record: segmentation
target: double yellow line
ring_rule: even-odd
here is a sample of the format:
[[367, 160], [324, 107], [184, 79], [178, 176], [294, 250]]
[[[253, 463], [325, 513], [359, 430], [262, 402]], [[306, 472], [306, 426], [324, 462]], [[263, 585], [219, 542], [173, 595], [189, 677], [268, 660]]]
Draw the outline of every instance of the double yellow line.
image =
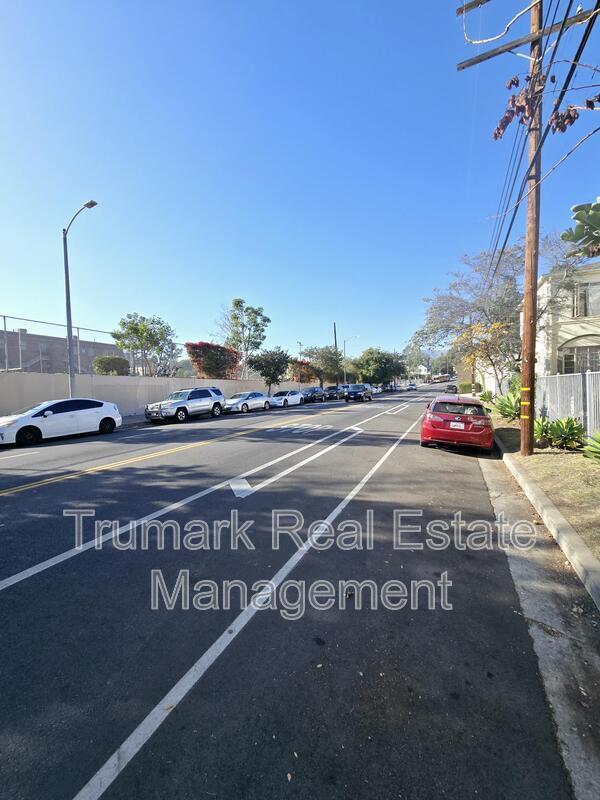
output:
[[[141, 462], [155, 458], [209, 445], [215, 443], [245, 436], [268, 427], [274, 427], [272, 422], [261, 426], [252, 426], [236, 432], [200, 441], [139, 455], [113, 462], [98, 465], [74, 472], [23, 484], [0, 490], [0, 497], [16, 494], [47, 485], [59, 483], [92, 474], [119, 468], [127, 465]], [[307, 419], [304, 415], [293, 418], [287, 418], [284, 424], [287, 426], [290, 422]], [[328, 412], [324, 411], [310, 416], [319, 416]]]

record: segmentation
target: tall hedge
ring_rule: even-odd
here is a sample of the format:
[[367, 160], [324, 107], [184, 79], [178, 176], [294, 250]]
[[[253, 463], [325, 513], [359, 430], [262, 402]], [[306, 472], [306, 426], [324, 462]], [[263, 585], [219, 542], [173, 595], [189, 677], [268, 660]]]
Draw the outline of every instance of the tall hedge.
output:
[[92, 360], [92, 372], [99, 375], [129, 375], [130, 366], [127, 359], [119, 356], [99, 355]]
[[208, 342], [186, 342], [185, 346], [189, 359], [194, 367], [197, 378], [209, 378], [234, 379], [238, 377], [240, 362], [240, 353], [232, 348]]

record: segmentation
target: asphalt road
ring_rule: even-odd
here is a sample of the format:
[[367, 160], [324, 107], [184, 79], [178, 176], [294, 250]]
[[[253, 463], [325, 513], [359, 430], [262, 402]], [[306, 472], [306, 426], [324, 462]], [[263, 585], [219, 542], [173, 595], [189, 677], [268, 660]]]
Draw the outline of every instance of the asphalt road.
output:
[[[405, 522], [448, 520], [460, 509], [466, 521], [495, 519], [476, 453], [419, 448], [418, 423], [427, 394], [377, 397], [371, 404], [337, 403], [118, 432], [110, 437], [89, 437], [52, 442], [27, 450], [0, 450], [0, 654], [0, 796], [14, 800], [161, 800], [319, 798], [462, 798], [556, 800], [573, 796], [558, 748], [531, 641], [502, 550], [397, 550], [393, 545], [394, 509], [422, 514]], [[372, 581], [379, 587], [389, 580], [438, 582], [447, 573], [452, 611], [421, 602], [416, 609], [357, 608], [360, 591], [344, 590], [345, 610], [306, 608], [297, 619], [285, 619], [281, 607], [241, 610], [234, 591], [231, 609], [203, 610], [194, 606], [151, 609], [151, 573], [159, 569], [169, 593], [180, 575], [188, 574], [192, 590], [197, 581], [299, 581]], [[170, 538], [162, 550], [155, 530], [149, 533], [148, 548], [123, 549], [133, 532], [132, 520], [152, 519], [184, 525], [201, 520], [211, 529], [215, 520], [229, 520], [235, 510], [254, 548], [231, 549], [228, 528], [222, 528], [221, 549], [175, 549]], [[299, 547], [287, 535], [272, 549], [272, 509], [294, 510], [303, 514], [302, 542], [312, 521], [328, 520], [337, 531], [343, 521], [372, 519], [373, 549]], [[119, 540], [106, 528], [101, 549], [93, 548], [93, 517], [83, 520], [82, 548], [75, 548], [75, 524], [63, 511], [95, 513], [95, 520], [116, 520]], [[425, 535], [414, 531], [407, 538], [422, 544]], [[312, 543], [324, 542], [322, 526]]]

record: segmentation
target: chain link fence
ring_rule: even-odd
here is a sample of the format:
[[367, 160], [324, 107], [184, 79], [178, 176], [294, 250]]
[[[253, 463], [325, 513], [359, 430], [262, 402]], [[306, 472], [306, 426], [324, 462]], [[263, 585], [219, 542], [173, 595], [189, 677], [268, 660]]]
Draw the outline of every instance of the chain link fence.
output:
[[[49, 374], [66, 374], [68, 370], [67, 339], [66, 324], [0, 314], [0, 371], [21, 372], [33, 372]], [[92, 364], [95, 356], [124, 356], [130, 363], [131, 374], [141, 373], [141, 361], [133, 354], [128, 352], [124, 353], [116, 346], [110, 331], [95, 329], [73, 325], [74, 374], [93, 374]], [[185, 358], [184, 344], [176, 343], [181, 349], [180, 358]], [[174, 360], [173, 369], [177, 366]]]

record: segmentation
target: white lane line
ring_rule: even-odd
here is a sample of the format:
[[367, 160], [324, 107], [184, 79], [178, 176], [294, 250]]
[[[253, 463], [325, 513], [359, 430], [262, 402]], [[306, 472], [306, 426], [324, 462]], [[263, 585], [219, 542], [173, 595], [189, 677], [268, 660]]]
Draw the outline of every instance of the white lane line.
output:
[[[230, 479], [226, 479], [220, 482], [166, 506], [150, 514], [128, 523], [124, 526], [105, 534], [98, 541], [103, 543], [115, 537], [128, 532], [132, 526], [141, 524], [164, 516], [188, 504], [230, 485], [230, 481], [239, 478], [246, 478], [266, 468], [291, 457], [332, 437], [355, 428], [351, 427], [334, 431], [326, 436], [309, 443], [297, 449], [262, 464]], [[85, 552], [95, 547], [95, 541], [91, 539], [80, 546], [62, 552], [0, 581], [0, 592], [37, 574]], [[359, 424], [363, 425], [386, 413], [381, 412], [364, 420]]]
[[6, 456], [0, 457], [0, 461], [6, 460], [23, 457], [32, 456], [36, 454], [32, 452], [27, 452], [25, 453], [21, 453], [9, 456]]
[[[184, 698], [260, 609], [253, 605], [245, 608], [216, 640], [149, 713], [90, 780], [75, 796], [74, 800], [98, 800], [161, 725], [171, 712]], [[330, 513], [324, 523], [290, 558], [270, 580], [271, 586], [256, 596], [256, 605], [266, 605], [271, 594], [300, 562], [313, 545], [341, 513], [385, 462], [421, 419], [422, 414], [386, 451], [378, 461]]]
[[406, 403], [395, 410], [393, 411], [386, 411], [386, 414], [393, 415], [397, 414], [404, 409], [409, 407], [410, 403], [406, 402], [408, 403]]
[[[256, 492], [277, 481], [307, 464], [331, 451], [340, 445], [353, 438], [363, 432], [360, 428], [349, 435], [326, 448], [321, 450], [298, 463], [265, 480], [253, 487], [246, 481], [247, 486], [242, 496], [245, 497]], [[233, 486], [232, 487], [235, 494], [236, 492]]]

